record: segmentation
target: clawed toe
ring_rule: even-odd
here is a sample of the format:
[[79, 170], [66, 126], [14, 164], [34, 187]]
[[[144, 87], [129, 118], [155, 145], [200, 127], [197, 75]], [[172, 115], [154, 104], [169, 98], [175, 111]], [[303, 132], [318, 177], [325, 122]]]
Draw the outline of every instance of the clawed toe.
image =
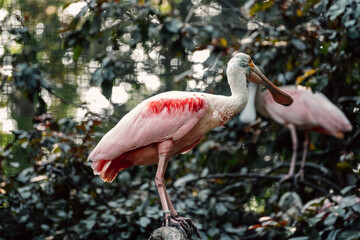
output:
[[194, 232], [195, 233], [197, 237], [201, 239], [200, 236], [199, 232], [193, 221], [189, 218], [186, 218], [177, 216], [173, 216], [170, 214], [166, 214], [164, 217], [164, 221], [162, 225], [165, 226], [172, 226], [178, 228], [189, 240]]

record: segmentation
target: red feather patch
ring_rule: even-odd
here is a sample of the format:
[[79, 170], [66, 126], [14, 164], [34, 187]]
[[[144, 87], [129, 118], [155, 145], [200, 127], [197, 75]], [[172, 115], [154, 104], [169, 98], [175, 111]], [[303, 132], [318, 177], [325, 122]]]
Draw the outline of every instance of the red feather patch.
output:
[[[93, 168], [95, 174], [96, 173], [100, 173], [100, 177], [103, 181], [108, 182], [112, 182], [118, 173], [120, 171], [129, 167], [133, 166], [132, 162], [126, 159], [126, 154], [124, 154], [112, 160], [109, 160], [101, 159], [93, 162], [91, 167]], [[104, 168], [107, 163], [109, 163], [109, 165], [104, 171]]]
[[190, 112], [196, 112], [200, 110], [205, 104], [205, 102], [202, 98], [196, 97], [191, 97], [193, 98], [177, 99], [161, 99], [149, 102], [148, 108], [151, 112], [157, 114], [161, 113], [164, 109], [169, 113], [176, 110], [184, 110], [187, 105]]

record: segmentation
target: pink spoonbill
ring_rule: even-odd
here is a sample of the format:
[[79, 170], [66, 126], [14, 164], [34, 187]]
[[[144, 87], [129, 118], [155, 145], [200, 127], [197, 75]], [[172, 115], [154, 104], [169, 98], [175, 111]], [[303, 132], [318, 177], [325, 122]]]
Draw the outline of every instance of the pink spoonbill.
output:
[[[352, 131], [352, 125], [341, 110], [330, 101], [326, 96], [319, 92], [314, 93], [310, 88], [306, 88], [302, 86], [288, 86], [280, 87], [280, 89], [293, 97], [294, 103], [287, 108], [275, 103], [268, 93], [260, 91], [260, 88], [250, 82], [249, 89], [249, 101], [240, 115], [240, 121], [247, 123], [255, 121], [256, 117], [256, 110], [263, 115], [271, 118], [280, 124], [284, 125], [290, 130], [293, 148], [292, 146], [293, 151], [289, 171], [281, 180], [281, 182], [286, 180], [294, 176], [299, 177], [303, 179], [304, 173], [304, 169], [309, 141], [308, 131], [313, 131], [334, 136], [341, 139], [343, 138], [343, 131]], [[305, 130], [305, 137], [303, 145], [303, 152], [300, 169], [298, 174], [294, 175], [298, 143], [296, 129]]]
[[165, 187], [164, 175], [170, 158], [176, 154], [188, 152], [198, 144], [207, 132], [216, 127], [224, 125], [228, 120], [241, 111], [247, 102], [248, 96], [247, 80], [258, 84], [262, 83], [271, 93], [275, 101], [283, 105], [290, 105], [293, 101], [291, 97], [272, 84], [259, 70], [248, 55], [241, 53], [236, 53], [227, 64], [227, 76], [232, 96], [223, 96], [197, 92], [183, 92], [179, 91], [165, 92], [154, 96], [142, 102], [122, 118], [115, 127], [105, 134], [89, 156], [87, 160], [92, 161], [92, 167], [94, 174], [99, 175], [104, 182], [112, 182], [119, 171], [134, 166], [158, 164], [155, 178], [155, 182], [159, 195], [164, 217], [163, 226], [176, 226], [190, 238], [194, 230], [199, 238], [198, 230], [190, 218], [179, 217], [173, 206]]

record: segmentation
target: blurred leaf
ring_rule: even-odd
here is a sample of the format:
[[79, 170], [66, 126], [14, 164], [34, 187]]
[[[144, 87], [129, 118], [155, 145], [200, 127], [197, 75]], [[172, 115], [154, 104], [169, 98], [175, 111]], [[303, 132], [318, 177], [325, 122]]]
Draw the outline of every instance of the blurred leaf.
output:
[[358, 202], [352, 206], [352, 209], [359, 214], [360, 214], [360, 202]]
[[10, 162], [9, 165], [16, 168], [19, 168], [20, 165], [19, 162]]
[[146, 228], [151, 222], [151, 220], [149, 218], [145, 217], [141, 217], [139, 221], [139, 225], [144, 228]]
[[217, 203], [215, 206], [216, 212], [219, 216], [223, 216], [227, 211], [227, 209], [223, 203], [221, 202]]
[[350, 231], [346, 231], [341, 233], [340, 234], [338, 239], [341, 240], [347, 240], [352, 239], [350, 240], [355, 239], [353, 240], [360, 238], [360, 231], [356, 230], [348, 230]]
[[353, 189], [354, 189], [355, 186], [348, 186], [346, 187], [341, 190], [341, 194], [344, 195], [346, 194]]
[[337, 237], [338, 233], [339, 235], [340, 229], [336, 229], [336, 230], [331, 231], [328, 236], [327, 239], [330, 240], [334, 240], [338, 239], [338, 235]]
[[324, 222], [325, 225], [329, 226], [333, 226], [335, 223], [337, 219], [337, 216], [336, 216], [332, 214], [331, 214], [327, 216]]
[[73, 58], [75, 62], [77, 62], [79, 57], [81, 54], [83, 50], [83, 48], [80, 44], [76, 44], [73, 49]]
[[296, 79], [296, 83], [297, 85], [301, 84], [304, 80], [310, 76], [311, 76], [317, 72], [313, 69], [308, 69], [310, 70], [306, 70], [302, 76], [298, 76]]
[[292, 41], [291, 42], [298, 50], [302, 51], [306, 49], [306, 45], [305, 44], [302, 40], [294, 38], [290, 40]]
[[166, 19], [166, 21], [165, 25], [167, 30], [172, 33], [177, 33], [180, 29], [182, 26], [182, 22], [180, 20], [176, 19], [168, 19], [170, 18]]

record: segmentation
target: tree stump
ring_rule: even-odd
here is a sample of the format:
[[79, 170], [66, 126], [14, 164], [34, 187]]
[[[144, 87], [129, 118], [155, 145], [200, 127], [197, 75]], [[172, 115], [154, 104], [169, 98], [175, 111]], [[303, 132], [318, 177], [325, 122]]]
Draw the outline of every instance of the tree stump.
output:
[[151, 237], [147, 240], [187, 240], [181, 232], [180, 230], [174, 227], [162, 227], [157, 229], [149, 236]]

